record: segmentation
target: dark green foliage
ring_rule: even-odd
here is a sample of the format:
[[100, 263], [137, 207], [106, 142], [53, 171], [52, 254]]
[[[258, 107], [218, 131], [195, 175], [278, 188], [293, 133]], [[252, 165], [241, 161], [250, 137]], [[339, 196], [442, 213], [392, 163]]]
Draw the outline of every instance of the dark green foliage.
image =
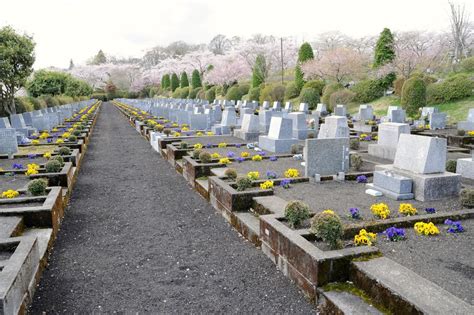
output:
[[323, 90], [323, 94], [321, 100], [323, 104], [329, 105], [330, 101], [330, 98], [331, 94], [343, 88], [342, 84], [338, 83], [332, 83], [326, 85]]
[[300, 92], [303, 87], [305, 82], [304, 79], [304, 75], [301, 69], [301, 64], [309, 60], [314, 59], [314, 55], [313, 50], [310, 44], [306, 42], [301, 45], [299, 50], [298, 55], [297, 65], [295, 69], [295, 84]]
[[181, 74], [180, 81], [180, 87], [182, 88], [187, 87], [189, 86], [189, 82], [188, 78], [187, 73], [183, 71]]
[[466, 72], [474, 72], [474, 56], [463, 59], [460, 63], [460, 70]]
[[62, 167], [64, 164], [64, 159], [61, 155], [57, 155], [52, 157], [51, 156], [50, 161], [51, 161], [55, 160], [59, 162], [61, 165]]
[[300, 102], [307, 103], [310, 110], [312, 110], [316, 108], [320, 100], [320, 96], [317, 90], [313, 88], [304, 88], [301, 90], [300, 97]]
[[384, 88], [379, 80], [368, 79], [368, 80], [359, 81], [350, 89], [356, 93], [354, 101], [361, 103], [367, 103], [379, 98], [383, 96]]
[[351, 138], [350, 141], [350, 149], [353, 150], [358, 150], [360, 147], [360, 142], [358, 138]]
[[473, 95], [474, 81], [470, 79], [468, 75], [464, 74], [457, 74], [439, 83], [429, 84], [427, 87], [427, 103], [432, 104], [437, 104], [449, 102], [462, 99]]
[[60, 104], [57, 98], [50, 95], [43, 95], [39, 97], [42, 100], [46, 103], [47, 107], [50, 107], [59, 106]]
[[350, 164], [353, 169], [357, 171], [359, 171], [362, 166], [363, 162], [363, 161], [360, 155], [356, 154], [351, 154], [350, 157]]
[[76, 142], [77, 141], [77, 137], [73, 135], [70, 135], [68, 138], [69, 142]]
[[202, 87], [201, 78], [199, 71], [196, 68], [194, 71], [193, 69], [192, 75], [191, 84], [194, 89], [200, 87]]
[[193, 159], [197, 160], [198, 158], [199, 160], [199, 157], [202, 151], [200, 150], [194, 150], [193, 149], [192, 154]]
[[169, 89], [171, 85], [171, 81], [170, 76], [169, 74], [165, 74], [162, 78], [162, 80], [161, 85], [163, 89], [167, 90]]
[[172, 92], [174, 92], [179, 86], [179, 79], [176, 73], [172, 73], [171, 77], [170, 86]]
[[310, 80], [304, 84], [303, 88], [313, 88], [317, 90], [320, 96], [321, 95], [322, 95], [325, 85], [326, 87], [326, 82], [322, 80]]
[[285, 210], [285, 217], [289, 224], [291, 228], [296, 228], [305, 220], [310, 218], [311, 214], [310, 209], [309, 211], [309, 206], [304, 203], [300, 201], [294, 200], [295, 201], [291, 201], [286, 205]]
[[164, 126], [160, 124], [158, 124], [154, 126], [154, 130], [157, 132], [163, 132], [164, 128]]
[[188, 143], [183, 141], [184, 142], [180, 142], [180, 149], [188, 149]]
[[101, 50], [99, 50], [96, 56], [94, 56], [92, 60], [91, 59], [90, 64], [94, 65], [98, 65], [103, 64], [107, 62], [107, 59], [103, 51]]
[[34, 104], [31, 102], [30, 98], [26, 97], [16, 97], [14, 100], [15, 103], [16, 113], [22, 113], [32, 111], [36, 109]]
[[232, 168], [228, 168], [227, 170], [226, 168], [225, 175], [226, 177], [232, 180], [235, 180], [237, 177], [237, 172], [236, 170]]
[[81, 131], [79, 130], [74, 130], [72, 134], [77, 137], [78, 136], [82, 135], [81, 134]]
[[47, 179], [42, 178], [40, 179], [35, 179], [29, 182], [28, 187], [28, 192], [33, 196], [41, 196], [46, 194], [46, 189], [48, 185], [48, 183]]
[[374, 67], [378, 67], [390, 62], [394, 60], [395, 57], [394, 38], [389, 28], [384, 28], [379, 37], [376, 44], [374, 54], [374, 64], [373, 62]]
[[58, 151], [59, 155], [63, 156], [67, 156], [71, 154], [71, 149], [68, 147], [60, 147]]
[[248, 100], [253, 101], [258, 101], [260, 97], [260, 88], [256, 87], [258, 88], [251, 88], [248, 93]]
[[287, 100], [295, 98], [299, 96], [299, 91], [294, 81], [291, 82], [286, 85], [285, 95], [285, 99]]
[[328, 106], [328, 109], [333, 110], [338, 104], [342, 104], [346, 105], [354, 101], [355, 97], [356, 97], [356, 93], [348, 89], [341, 89], [331, 94]]
[[299, 64], [297, 64], [295, 68], [295, 84], [299, 92], [300, 91], [301, 91], [305, 83], [304, 76], [304, 74]]
[[80, 96], [91, 95], [93, 91], [91, 86], [84, 81], [75, 78], [68, 74], [61, 72], [42, 70], [35, 72], [32, 79], [28, 82], [26, 87], [29, 95], [34, 97], [38, 97], [42, 95], [50, 95], [54, 96], [57, 95]]
[[211, 154], [208, 152], [204, 151], [199, 154], [199, 160], [203, 163], [210, 163], [212, 160]]
[[172, 129], [167, 128], [163, 129], [163, 133], [168, 137], [171, 133], [172, 131], [170, 130]]
[[343, 235], [343, 226], [341, 221], [338, 215], [332, 212], [325, 211], [315, 215], [311, 221], [311, 227], [310, 231], [325, 242], [328, 243], [331, 249], [337, 249], [341, 248], [341, 239]]
[[216, 96], [215, 91], [215, 87], [212, 87], [206, 91], [205, 94], [205, 99], [209, 101], [209, 102], [213, 102]]
[[244, 191], [252, 187], [252, 180], [247, 177], [238, 177], [236, 181], [237, 187], [237, 191]]
[[460, 194], [461, 205], [467, 208], [474, 208], [474, 189], [470, 188], [466, 188], [462, 190]]
[[265, 82], [267, 74], [268, 69], [267, 68], [265, 57], [263, 55], [259, 54], [256, 58], [256, 60], [254, 66], [252, 70], [252, 87], [258, 87], [263, 83]]
[[239, 89], [238, 86], [234, 86], [230, 88], [229, 88], [226, 95], [226, 100], [241, 100], [241, 99], [244, 94], [241, 94]]
[[449, 172], [455, 173], [456, 172], [457, 162], [456, 160], [448, 160], [446, 163], [446, 171]]
[[61, 163], [59, 161], [55, 160], [50, 160], [45, 164], [45, 168], [47, 173], [56, 173], [60, 171], [62, 167]]
[[191, 99], [196, 99], [196, 98], [198, 94], [201, 90], [201, 88], [199, 87], [197, 88], [191, 89], [189, 92], [188, 98]]
[[406, 110], [407, 114], [413, 116], [418, 113], [419, 108], [426, 106], [426, 87], [425, 83], [421, 77], [417, 76], [414, 76], [405, 81], [402, 89], [401, 106]]

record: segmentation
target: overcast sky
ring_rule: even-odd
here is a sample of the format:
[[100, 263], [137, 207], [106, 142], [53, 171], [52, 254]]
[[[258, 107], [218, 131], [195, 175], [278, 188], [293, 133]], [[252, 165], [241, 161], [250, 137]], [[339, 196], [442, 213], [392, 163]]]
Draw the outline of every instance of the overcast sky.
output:
[[[332, 0], [328, 1], [306, 0], [165, 0], [0, 0], [0, 26], [10, 25], [20, 32], [26, 32], [34, 37], [36, 44], [36, 69], [50, 66], [67, 67], [71, 58], [79, 65], [102, 48], [106, 54], [122, 56], [141, 56], [147, 49], [157, 45], [165, 45], [173, 41], [182, 40], [193, 43], [207, 42], [218, 33], [248, 37], [256, 33], [279, 36], [297, 36], [298, 40], [313, 40], [318, 33], [337, 30], [352, 36], [361, 36], [378, 34], [385, 26], [393, 30], [412, 30], [435, 31], [446, 30], [449, 26], [449, 11], [448, 0]], [[473, 19], [472, 11], [474, 6], [465, 1]]]

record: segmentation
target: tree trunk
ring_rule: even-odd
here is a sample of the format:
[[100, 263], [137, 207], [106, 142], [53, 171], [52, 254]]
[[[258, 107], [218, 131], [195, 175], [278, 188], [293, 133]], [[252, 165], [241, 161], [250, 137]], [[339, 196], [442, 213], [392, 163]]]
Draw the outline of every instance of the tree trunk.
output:
[[5, 112], [9, 115], [17, 114], [16, 113], [16, 111], [14, 97], [7, 97], [7, 98], [4, 102], [4, 106]]

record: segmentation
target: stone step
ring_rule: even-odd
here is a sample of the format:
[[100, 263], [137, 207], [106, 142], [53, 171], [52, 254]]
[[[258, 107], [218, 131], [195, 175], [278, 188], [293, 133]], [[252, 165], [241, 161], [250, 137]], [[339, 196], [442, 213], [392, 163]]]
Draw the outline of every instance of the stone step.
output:
[[326, 291], [322, 289], [318, 290], [318, 294], [319, 293], [318, 310], [321, 314], [335, 314], [358, 315], [366, 315], [364, 314], [376, 315], [383, 314], [382, 312], [359, 296], [348, 291], [342, 291], [336, 290]]
[[[288, 202], [285, 200], [279, 197], [275, 196], [265, 196], [261, 197], [254, 197], [254, 203], [259, 205], [262, 208], [264, 208], [271, 213], [281, 216], [284, 216], [284, 210]], [[253, 207], [256, 208], [260, 208], [258, 207]]]
[[0, 238], [6, 238], [13, 237], [21, 235], [22, 232], [24, 228], [23, 219], [22, 217], [12, 216], [8, 216], [6, 217], [0, 217]]
[[399, 314], [474, 314], [474, 307], [468, 304], [459, 298], [430, 281], [424, 278], [407, 268], [386, 257], [381, 257], [370, 260], [355, 262], [352, 263], [351, 278], [355, 285], [360, 289], [364, 291], [376, 302], [393, 312]]
[[256, 246], [260, 246], [261, 242], [260, 241], [260, 222], [258, 217], [253, 214], [249, 212], [235, 212], [234, 214], [236, 218], [239, 222], [238, 226], [239, 227], [235, 226], [242, 235]]
[[225, 171], [229, 168], [225, 167], [223, 168], [212, 168], [211, 171], [211, 176], [215, 176], [220, 177], [220, 178], [225, 177]]
[[33, 229], [28, 229], [23, 232], [22, 236], [29, 236], [36, 237], [37, 239], [39, 254], [40, 259], [44, 264], [48, 257], [48, 253], [52, 246], [54, 241], [52, 237], [53, 230], [49, 228], [31, 228]]

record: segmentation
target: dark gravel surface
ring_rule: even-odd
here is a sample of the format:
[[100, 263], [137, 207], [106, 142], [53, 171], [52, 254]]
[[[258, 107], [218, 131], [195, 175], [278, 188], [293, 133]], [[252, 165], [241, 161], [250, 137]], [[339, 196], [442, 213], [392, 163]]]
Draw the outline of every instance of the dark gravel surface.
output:
[[241, 163], [234, 162], [227, 167], [236, 169], [238, 174], [244, 175], [252, 171], [258, 171], [260, 174], [260, 178], [264, 180], [267, 171], [272, 171], [276, 173], [278, 177], [284, 177], [284, 173], [287, 169], [291, 168], [298, 169], [300, 176], [304, 176], [304, 166], [301, 166], [301, 160], [296, 160], [290, 157], [291, 158], [279, 158], [275, 161], [270, 161], [268, 158], [258, 162], [252, 161], [245, 161]]
[[446, 233], [446, 226], [442, 224], [437, 225], [441, 233], [436, 236], [425, 236], [417, 235], [413, 228], [405, 229], [407, 236], [406, 240], [399, 242], [393, 242], [387, 241], [384, 237], [379, 235], [376, 246], [382, 251], [384, 255], [394, 260], [422, 276], [469, 303], [474, 305], [474, 252], [473, 248], [474, 240], [474, 220], [461, 221], [466, 232], [455, 234]]
[[0, 175], [0, 193], [7, 190], [11, 189], [16, 190], [20, 189], [25, 188], [29, 181], [29, 177], [19, 174], [17, 174], [13, 176]]
[[[391, 217], [395, 217], [399, 216], [398, 210], [400, 204], [405, 202], [390, 199], [385, 196], [379, 197], [375, 197], [365, 194], [366, 189], [365, 184], [359, 184], [354, 181], [346, 181], [343, 183], [336, 181], [328, 181], [317, 184], [315, 183], [294, 183], [290, 189], [285, 189], [278, 187], [275, 188], [275, 195], [289, 201], [292, 200], [301, 200], [308, 204], [312, 210], [319, 212], [327, 209], [331, 209], [338, 213], [342, 220], [347, 223], [354, 221], [348, 217], [350, 208], [354, 207], [358, 208], [362, 217], [367, 220], [373, 220], [375, 219], [370, 210], [370, 206], [375, 203], [383, 202], [387, 204], [391, 212]], [[425, 214], [425, 208], [432, 207], [439, 212], [458, 210], [462, 209], [458, 198], [449, 198], [441, 201], [423, 202], [412, 200], [406, 201], [416, 207], [419, 214]]]
[[107, 103], [103, 106], [68, 209], [51, 258], [34, 298], [30, 313], [83, 313], [120, 311], [127, 312], [180, 313], [312, 313], [314, 309], [292, 283], [280, 273], [264, 254], [242, 239], [211, 206], [189, 187], [181, 176], [149, 146], [112, 105]]

